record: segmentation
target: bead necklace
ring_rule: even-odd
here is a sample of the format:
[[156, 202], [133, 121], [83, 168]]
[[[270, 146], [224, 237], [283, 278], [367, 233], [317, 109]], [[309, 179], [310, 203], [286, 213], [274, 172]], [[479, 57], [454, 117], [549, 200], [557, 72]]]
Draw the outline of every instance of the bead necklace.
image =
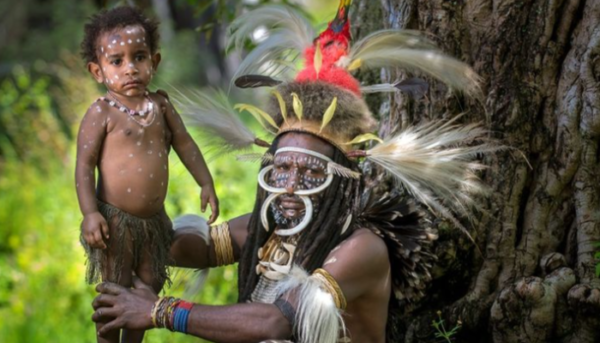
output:
[[156, 115], [152, 116], [150, 122], [144, 123], [139, 121], [136, 117], [136, 114], [143, 118], [146, 114], [150, 115], [154, 109], [154, 103], [150, 97], [148, 96], [148, 92], [146, 92], [144, 97], [148, 100], [148, 104], [147, 108], [140, 111], [136, 111], [131, 109], [119, 102], [112, 94], [108, 93], [110, 99], [107, 97], [102, 97], [99, 99], [106, 102], [110, 105], [116, 108], [120, 111], [124, 113], [128, 114], [129, 118], [133, 120], [138, 124], [143, 127], [149, 126], [155, 121]]

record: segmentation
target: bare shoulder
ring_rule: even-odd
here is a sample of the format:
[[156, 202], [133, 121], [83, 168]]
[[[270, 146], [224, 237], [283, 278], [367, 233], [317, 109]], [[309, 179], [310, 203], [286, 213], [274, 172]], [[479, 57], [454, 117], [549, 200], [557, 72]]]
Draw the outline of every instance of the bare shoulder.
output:
[[111, 114], [115, 109], [105, 101], [98, 99], [90, 105], [81, 121], [81, 130], [89, 129], [86, 131], [91, 132], [109, 131], [113, 126], [111, 120]]
[[375, 285], [385, 281], [388, 276], [390, 265], [387, 248], [383, 240], [369, 230], [365, 229], [358, 229], [350, 237], [345, 240], [328, 255], [323, 266], [336, 280], [342, 288], [346, 297], [349, 301], [363, 295]]
[[330, 254], [330, 256], [336, 256], [345, 260], [350, 260], [352, 261], [359, 260], [363, 263], [379, 263], [388, 261], [388, 255], [387, 246], [381, 238], [368, 229], [361, 228], [357, 230], [349, 237], [338, 245]]
[[158, 90], [155, 92], [149, 92], [149, 95], [152, 100], [158, 105], [162, 108], [166, 108], [166, 109], [170, 110], [172, 107], [169, 96], [167, 92], [163, 90]]

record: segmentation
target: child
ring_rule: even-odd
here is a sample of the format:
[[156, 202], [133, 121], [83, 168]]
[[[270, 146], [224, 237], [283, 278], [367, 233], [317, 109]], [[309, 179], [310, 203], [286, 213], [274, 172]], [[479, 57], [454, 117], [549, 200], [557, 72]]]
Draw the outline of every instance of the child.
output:
[[[87, 280], [91, 284], [100, 278], [131, 287], [133, 271], [158, 293], [168, 278], [166, 267], [173, 230], [163, 205], [167, 191], [168, 173], [168, 154], [172, 146], [201, 189], [201, 207], [204, 212], [208, 202], [211, 207], [210, 224], [218, 217], [218, 202], [210, 173], [199, 149], [188, 133], [180, 117], [166, 98], [156, 93], [148, 92], [147, 88], [159, 63], [157, 22], [146, 18], [139, 10], [129, 7], [120, 7], [92, 16], [85, 28], [85, 34], [81, 47], [89, 71], [96, 80], [106, 86], [107, 93], [90, 106], [81, 123], [77, 144], [76, 185], [80, 208], [84, 216], [81, 228], [82, 241], [89, 258]], [[127, 342], [141, 342], [144, 332], [123, 331], [122, 341]], [[119, 342], [118, 330], [107, 337], [98, 337], [98, 342]], [[97, 187], [95, 189], [95, 171], [97, 167], [99, 172]]]

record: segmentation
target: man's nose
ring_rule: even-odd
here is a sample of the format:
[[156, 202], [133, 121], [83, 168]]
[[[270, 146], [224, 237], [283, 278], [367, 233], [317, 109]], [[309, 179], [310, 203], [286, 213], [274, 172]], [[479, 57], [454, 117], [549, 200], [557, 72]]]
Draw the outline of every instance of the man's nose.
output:
[[297, 188], [299, 183], [299, 174], [297, 170], [297, 169], [291, 172], [286, 184], [284, 188], [288, 194], [294, 194], [294, 192]]

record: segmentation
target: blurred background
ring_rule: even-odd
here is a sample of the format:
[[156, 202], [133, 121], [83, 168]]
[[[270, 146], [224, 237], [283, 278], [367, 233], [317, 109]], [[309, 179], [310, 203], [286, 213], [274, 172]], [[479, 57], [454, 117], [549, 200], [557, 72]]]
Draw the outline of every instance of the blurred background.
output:
[[[240, 56], [224, 56], [224, 28], [228, 22], [244, 11], [268, 3], [282, 3], [289, 6], [302, 7], [318, 25], [334, 15], [338, 0], [257, 0], [253, 1], [153, 0], [122, 1], [84, 0], [23, 0], [0, 2], [0, 343], [63, 342], [96, 342], [90, 303], [95, 295], [94, 287], [84, 283], [85, 258], [79, 242], [79, 226], [82, 216], [79, 210], [74, 185], [75, 141], [79, 121], [90, 104], [105, 92], [88, 74], [79, 52], [84, 23], [90, 15], [102, 9], [126, 4], [138, 6], [161, 21], [161, 49], [163, 60], [151, 89], [179, 87], [227, 87]], [[209, 162], [221, 205], [220, 222], [252, 210], [256, 185], [254, 167], [235, 162], [235, 156], [224, 156]], [[199, 213], [199, 190], [175, 154], [172, 154], [170, 183], [166, 206], [172, 218], [185, 213]], [[237, 298], [237, 265], [211, 271], [202, 291], [186, 298], [209, 304], [234, 303]], [[196, 342], [200, 340], [162, 330], [153, 330], [146, 335], [145, 342]], [[197, 275], [196, 271], [177, 272], [176, 283], [165, 293], [182, 297], [184, 285]]]

